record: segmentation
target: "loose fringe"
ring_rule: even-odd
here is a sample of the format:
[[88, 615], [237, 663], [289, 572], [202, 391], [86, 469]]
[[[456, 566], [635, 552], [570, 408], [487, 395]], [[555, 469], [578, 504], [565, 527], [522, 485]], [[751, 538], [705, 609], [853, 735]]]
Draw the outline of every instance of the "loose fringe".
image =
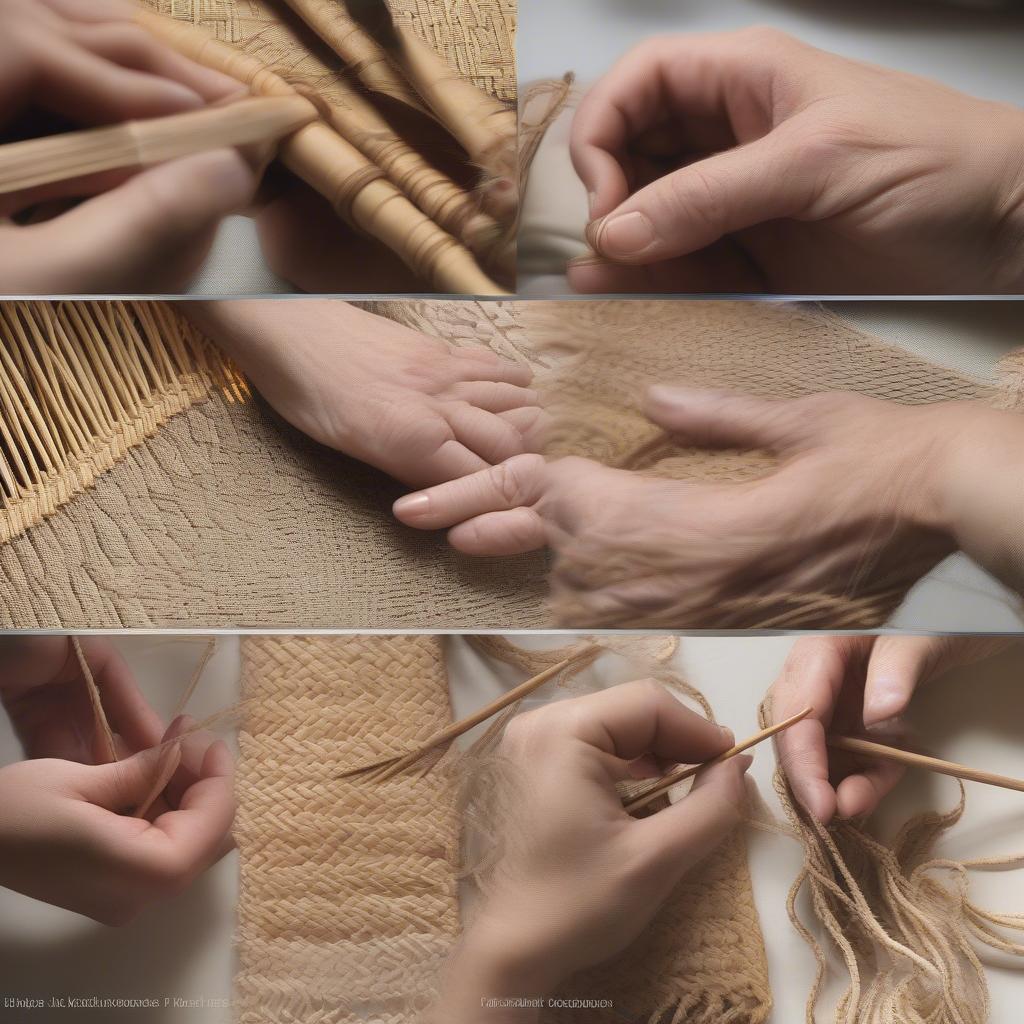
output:
[[[1024, 854], [961, 862], [932, 856], [936, 841], [961, 819], [966, 804], [962, 782], [959, 801], [950, 811], [922, 813], [907, 821], [891, 845], [871, 838], [861, 822], [841, 821], [825, 827], [800, 806], [780, 768], [775, 773], [774, 788], [805, 853], [805, 862], [788, 895], [787, 907], [791, 921], [810, 948], [817, 962], [816, 977], [806, 1005], [806, 1021], [814, 1024], [828, 964], [827, 950], [801, 919], [797, 905], [803, 895], [809, 897], [815, 921], [827, 932], [848, 973], [849, 982], [835, 1009], [835, 1024], [986, 1024], [990, 1003], [984, 967], [976, 946], [1024, 958], [1024, 943], [1006, 936], [1006, 931], [1024, 933], [1024, 914], [999, 914], [979, 908], [969, 897], [969, 872], [1023, 866]], [[759, 717], [763, 727], [772, 719], [770, 697], [761, 705]]]
[[167, 304], [155, 302], [73, 302], [19, 301], [0, 304], [0, 543], [6, 543], [56, 512], [61, 506], [86, 489], [173, 416], [219, 390], [229, 402], [249, 399], [247, 384], [210, 342]]

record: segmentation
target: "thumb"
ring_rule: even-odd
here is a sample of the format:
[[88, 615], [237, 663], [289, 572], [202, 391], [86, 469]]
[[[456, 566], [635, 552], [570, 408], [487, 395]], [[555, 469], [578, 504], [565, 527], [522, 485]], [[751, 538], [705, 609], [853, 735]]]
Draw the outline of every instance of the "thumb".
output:
[[760, 139], [696, 162], [660, 178], [633, 194], [611, 213], [587, 226], [586, 237], [594, 251], [609, 260], [637, 264], [650, 264], [697, 252], [715, 243], [723, 236], [767, 221], [795, 216], [808, 206], [813, 196], [813, 178], [797, 166], [800, 149], [781, 128]]
[[634, 830], [639, 841], [653, 861], [656, 870], [667, 870], [671, 877], [666, 880], [673, 884], [714, 849], [742, 819], [747, 803], [744, 776], [753, 759], [748, 755], [738, 755], [698, 773], [690, 792], [683, 799], [656, 813], [637, 822]]
[[92, 804], [120, 814], [132, 814], [147, 799], [154, 784], [153, 780], [161, 770], [165, 750], [176, 750], [177, 744], [164, 748], [150, 748], [123, 760], [95, 766], [80, 766], [76, 787], [80, 796]]
[[43, 224], [20, 230], [22, 241], [17, 265], [10, 268], [11, 274], [27, 281], [26, 293], [56, 292], [89, 293], [177, 291], [188, 282], [206, 256], [218, 224], [225, 215], [243, 209], [254, 196], [258, 175], [236, 149], [219, 149], [176, 160], [142, 171], [120, 186], [84, 202], [71, 211]]
[[694, 445], [712, 448], [763, 448], [778, 452], [795, 444], [805, 418], [796, 414], [790, 403], [726, 391], [657, 385], [649, 389], [646, 397], [645, 412], [649, 419], [671, 434], [678, 435]]
[[180, 716], [171, 723], [158, 746], [146, 749], [126, 759], [90, 768], [80, 789], [81, 794], [92, 803], [118, 813], [130, 813], [137, 817], [145, 815], [173, 777], [182, 759], [181, 743], [170, 743], [192, 723], [186, 716]]
[[[905, 712], [918, 686], [945, 670], [973, 657], [982, 657], [987, 651], [979, 646], [973, 650], [962, 648], [958, 637], [925, 637], [900, 636], [896, 637], [880, 637], [874, 645], [866, 672], [863, 707], [863, 721], [865, 726], [870, 727], [899, 716]], [[966, 653], [966, 658], [957, 656]]]

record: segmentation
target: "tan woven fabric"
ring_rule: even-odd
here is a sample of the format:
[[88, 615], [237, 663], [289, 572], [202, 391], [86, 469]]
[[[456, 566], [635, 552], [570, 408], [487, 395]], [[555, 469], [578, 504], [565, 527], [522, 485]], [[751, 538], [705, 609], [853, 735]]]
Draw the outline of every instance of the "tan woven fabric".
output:
[[[292, 80], [304, 81], [333, 99], [331, 80], [342, 74], [339, 60], [313, 40], [282, 0], [143, 0], [152, 10], [202, 27], [217, 38], [233, 44], [277, 70], [286, 70]], [[390, 0], [389, 5], [394, 15], [402, 17], [455, 69], [500, 99], [511, 102], [516, 96], [514, 44], [517, 8], [515, 0]]]
[[[751, 885], [745, 838], [738, 830], [683, 880], [640, 938], [615, 960], [575, 977], [557, 993], [562, 998], [608, 999], [613, 1005], [606, 1010], [586, 1010], [586, 1020], [598, 1024], [615, 1024], [624, 1020], [664, 1024], [757, 1024], [768, 1019], [772, 1004], [765, 950]], [[580, 1021], [580, 1009], [550, 1009], [541, 1017], [545, 1024], [567, 1024]]]
[[336, 777], [345, 765], [383, 750], [410, 744], [448, 723], [450, 714], [440, 637], [264, 637], [243, 639], [243, 694], [248, 712], [239, 738], [237, 837], [241, 860], [235, 1019], [244, 1024], [336, 1024], [372, 1021], [376, 1024], [411, 1024], [435, 986], [441, 964], [458, 929], [456, 885], [449, 863], [457, 832], [451, 780], [442, 773], [401, 776], [385, 784]]
[[[544, 626], [551, 620], [543, 607], [545, 558], [471, 559], [452, 553], [442, 536], [399, 527], [389, 509], [401, 490], [384, 476], [309, 441], [282, 423], [210, 354], [208, 345], [179, 324], [142, 330], [139, 317], [177, 317], [162, 306], [101, 305], [89, 330], [68, 313], [61, 320], [47, 303], [24, 303], [16, 332], [5, 304], [6, 361], [0, 368], [6, 432], [0, 436], [0, 570], [9, 584], [0, 595], [0, 627], [231, 626], [488, 628]], [[1021, 364], [1007, 361], [1005, 386], [995, 387], [924, 362], [817, 313], [761, 303], [664, 302], [486, 303], [437, 300], [370, 303], [373, 310], [458, 344], [487, 345], [504, 356], [530, 362], [557, 419], [551, 454], [577, 453], [645, 471], [713, 479], [742, 479], [771, 465], [763, 453], [681, 451], [657, 444], [656, 432], [639, 413], [639, 399], [647, 382], [681, 380], [782, 397], [841, 387], [904, 403], [969, 397], [1024, 408]], [[916, 578], [916, 572], [889, 589], [885, 599], [852, 610], [858, 625], [878, 625]], [[88, 363], [103, 401], [82, 401], [72, 387], [92, 393], [79, 369]], [[801, 624], [835, 628], [844, 620], [818, 609]], [[64, 322], [63, 332], [46, 339], [51, 322]], [[535, 345], [553, 349], [539, 358]]]
[[737, 480], [760, 474], [772, 464], [763, 453], [679, 449], [666, 444], [651, 447], [662, 433], [643, 416], [641, 403], [646, 386], [655, 383], [683, 383], [688, 386], [725, 388], [775, 398], [792, 398], [832, 390], [853, 391], [894, 402], [916, 404], [959, 399], [977, 399], [1008, 407], [1024, 408], [1019, 360], [1007, 358], [1005, 380], [998, 386], [946, 369], [856, 330], [821, 309], [749, 302], [689, 302], [684, 311], [672, 300], [609, 301], [524, 303], [520, 319], [533, 345], [570, 356], [542, 382], [558, 421], [549, 444], [550, 455], [581, 454], [610, 465], [629, 466], [668, 477]]

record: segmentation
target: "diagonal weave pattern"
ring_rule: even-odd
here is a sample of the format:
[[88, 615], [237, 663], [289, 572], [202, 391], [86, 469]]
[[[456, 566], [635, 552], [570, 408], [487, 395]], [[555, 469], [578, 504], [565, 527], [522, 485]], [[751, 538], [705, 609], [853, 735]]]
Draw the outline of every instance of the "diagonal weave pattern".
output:
[[242, 1024], [410, 1024], [433, 990], [441, 963], [458, 931], [456, 884], [449, 862], [457, 834], [452, 780], [444, 773], [399, 776], [384, 785], [336, 777], [351, 761], [411, 745], [451, 721], [446, 677], [439, 637], [257, 637], [243, 640], [243, 695], [248, 711], [239, 739], [237, 839], [241, 858], [236, 1019]]

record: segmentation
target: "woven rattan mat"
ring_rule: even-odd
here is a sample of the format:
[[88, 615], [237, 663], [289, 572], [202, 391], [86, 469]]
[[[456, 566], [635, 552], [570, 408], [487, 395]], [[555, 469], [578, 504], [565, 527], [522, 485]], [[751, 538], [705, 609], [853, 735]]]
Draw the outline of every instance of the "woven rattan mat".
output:
[[[331, 83], [343, 73], [341, 63], [305, 29], [283, 0], [143, 0], [153, 10], [196, 25], [225, 42], [229, 42], [276, 69], [286, 70], [291, 80], [301, 80], [330, 97]], [[517, 8], [515, 0], [388, 0], [394, 15], [404, 18], [452, 67], [501, 100], [514, 101], [516, 94], [514, 46]]]
[[237, 838], [241, 863], [235, 1017], [242, 1024], [410, 1024], [435, 987], [440, 966], [458, 930], [457, 892], [450, 854], [457, 835], [452, 778], [442, 773], [404, 774], [383, 784], [337, 777], [342, 769], [387, 749], [402, 749], [450, 722], [447, 681], [439, 636], [369, 637], [264, 637], [243, 639], [243, 695], [247, 710], [239, 741]]

